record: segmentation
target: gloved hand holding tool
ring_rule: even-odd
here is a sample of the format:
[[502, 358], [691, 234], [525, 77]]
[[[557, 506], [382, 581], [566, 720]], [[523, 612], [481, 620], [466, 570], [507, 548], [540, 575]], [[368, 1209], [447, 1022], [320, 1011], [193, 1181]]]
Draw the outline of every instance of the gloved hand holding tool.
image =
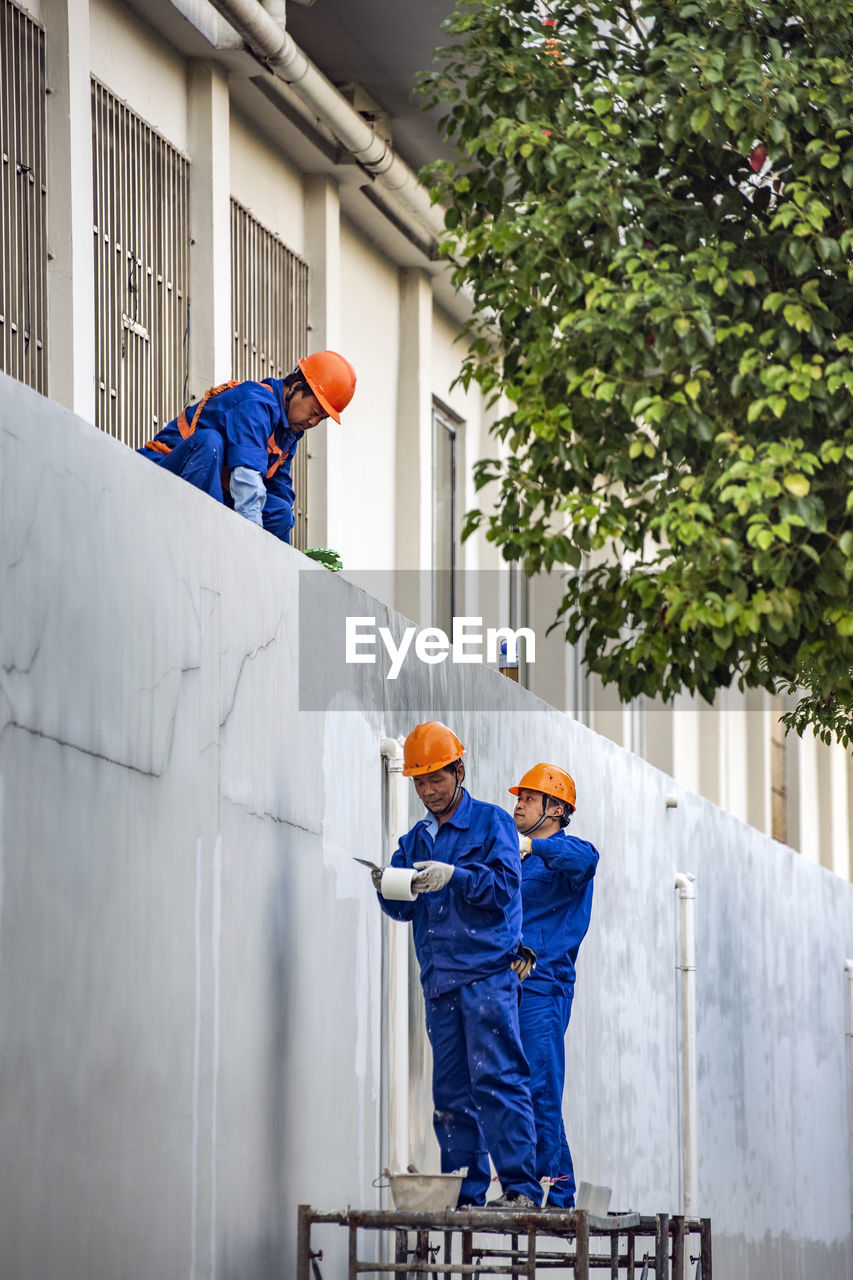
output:
[[449, 882], [454, 872], [454, 865], [439, 861], [424, 861], [412, 863], [419, 874], [412, 879], [412, 889], [416, 892], [433, 892], [443, 889]]
[[519, 834], [519, 848], [522, 861], [533, 852], [531, 836]]
[[381, 892], [381, 885], [384, 868], [368, 860], [355, 857], [354, 860], [369, 869], [373, 886], [377, 892]]
[[418, 891], [415, 882], [418, 875], [411, 869], [404, 869], [389, 867], [381, 867], [368, 860], [356, 857], [353, 859], [369, 869], [373, 887], [381, 896], [395, 900], [404, 900], [413, 901]]

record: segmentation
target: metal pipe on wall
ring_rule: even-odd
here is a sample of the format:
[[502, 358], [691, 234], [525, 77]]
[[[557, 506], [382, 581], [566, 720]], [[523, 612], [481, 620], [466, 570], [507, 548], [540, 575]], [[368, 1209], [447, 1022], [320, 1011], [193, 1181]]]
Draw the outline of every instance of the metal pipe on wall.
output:
[[[388, 1073], [387, 1078], [388, 1126], [387, 1160], [391, 1170], [404, 1171], [409, 1163], [409, 1134], [408, 971], [409, 929], [384, 916], [387, 984], [386, 988]], [[389, 860], [407, 826], [408, 794], [406, 780], [403, 776], [403, 746], [398, 739], [383, 737], [380, 743], [380, 753], [385, 763], [387, 786], [385, 826]]]
[[680, 917], [680, 955], [678, 969], [680, 974], [681, 1016], [682, 1148], [682, 1211], [685, 1216], [696, 1216], [698, 1212], [698, 1111], [697, 1088], [696, 1012], [695, 877], [692, 873], [676, 873], [675, 885], [679, 893]]
[[428, 195], [412, 171], [306, 56], [272, 14], [257, 0], [210, 0], [211, 4], [242, 37], [251, 50], [279, 78], [291, 85], [301, 100], [326, 124], [346, 151], [383, 187], [394, 193], [417, 223], [422, 235], [428, 230], [432, 235], [440, 235], [444, 228], [442, 212], [431, 205]]
[[848, 1145], [848, 1149], [850, 1161], [850, 1221], [853, 1221], [853, 960], [844, 960], [844, 972], [847, 976], [847, 1034], [847, 1048], [848, 1082], [847, 1102], [848, 1122], [850, 1138]]

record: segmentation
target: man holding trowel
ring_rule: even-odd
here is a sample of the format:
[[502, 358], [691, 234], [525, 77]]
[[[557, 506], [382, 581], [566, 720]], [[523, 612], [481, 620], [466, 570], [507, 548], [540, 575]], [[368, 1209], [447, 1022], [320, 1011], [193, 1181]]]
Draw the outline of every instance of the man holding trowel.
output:
[[577, 800], [573, 777], [557, 766], [539, 762], [508, 790], [517, 797], [514, 813], [522, 861], [523, 936], [525, 944], [536, 952], [536, 968], [523, 987], [520, 1016], [522, 1044], [530, 1065], [532, 1097], [537, 1135], [536, 1174], [550, 1180], [548, 1206], [566, 1209], [574, 1207], [575, 1178], [562, 1115], [562, 1098], [565, 1074], [565, 1037], [571, 1013], [578, 950], [590, 924], [594, 878], [599, 856], [593, 845], [566, 833]]
[[535, 1133], [527, 1063], [521, 1045], [518, 1013], [521, 928], [521, 867], [517, 832], [508, 814], [493, 805], [474, 800], [464, 788], [463, 745], [449, 727], [433, 721], [417, 725], [405, 740], [403, 774], [411, 778], [428, 815], [403, 836], [388, 869], [372, 873], [382, 909], [395, 920], [412, 922], [426, 1008], [427, 1029], [433, 1052], [434, 1127], [441, 1151], [441, 1171], [469, 1170], [460, 1188], [458, 1205], [484, 1205], [491, 1179], [490, 1154], [504, 1193], [488, 1207], [522, 1209], [539, 1207], [542, 1189], [535, 1175]]

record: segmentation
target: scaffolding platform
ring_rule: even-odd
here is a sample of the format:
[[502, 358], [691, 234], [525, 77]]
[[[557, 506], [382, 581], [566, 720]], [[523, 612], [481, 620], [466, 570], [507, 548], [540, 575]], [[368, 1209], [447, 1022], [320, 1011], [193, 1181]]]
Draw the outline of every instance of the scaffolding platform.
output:
[[[583, 1210], [539, 1210], [515, 1211], [472, 1208], [431, 1212], [371, 1211], [367, 1210], [319, 1211], [305, 1204], [298, 1209], [297, 1262], [296, 1280], [342, 1280], [342, 1276], [323, 1277], [323, 1252], [312, 1248], [312, 1229], [322, 1225], [336, 1225], [348, 1229], [348, 1280], [358, 1277], [394, 1276], [401, 1280], [504, 1276], [519, 1280], [556, 1280], [560, 1273], [575, 1280], [589, 1280], [593, 1271], [612, 1280], [712, 1280], [711, 1219], [690, 1219], [680, 1216], [621, 1213], [598, 1217]], [[370, 1261], [359, 1257], [360, 1232], [380, 1234], [380, 1254], [389, 1261]]]

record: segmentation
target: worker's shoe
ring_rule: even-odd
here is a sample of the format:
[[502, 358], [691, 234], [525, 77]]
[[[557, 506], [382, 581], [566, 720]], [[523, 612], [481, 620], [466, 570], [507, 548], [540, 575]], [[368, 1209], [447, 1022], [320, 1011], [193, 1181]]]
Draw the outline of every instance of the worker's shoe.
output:
[[487, 1203], [485, 1207], [489, 1209], [505, 1209], [521, 1211], [526, 1210], [536, 1210], [540, 1207], [535, 1201], [521, 1192], [509, 1191], [499, 1197]]

